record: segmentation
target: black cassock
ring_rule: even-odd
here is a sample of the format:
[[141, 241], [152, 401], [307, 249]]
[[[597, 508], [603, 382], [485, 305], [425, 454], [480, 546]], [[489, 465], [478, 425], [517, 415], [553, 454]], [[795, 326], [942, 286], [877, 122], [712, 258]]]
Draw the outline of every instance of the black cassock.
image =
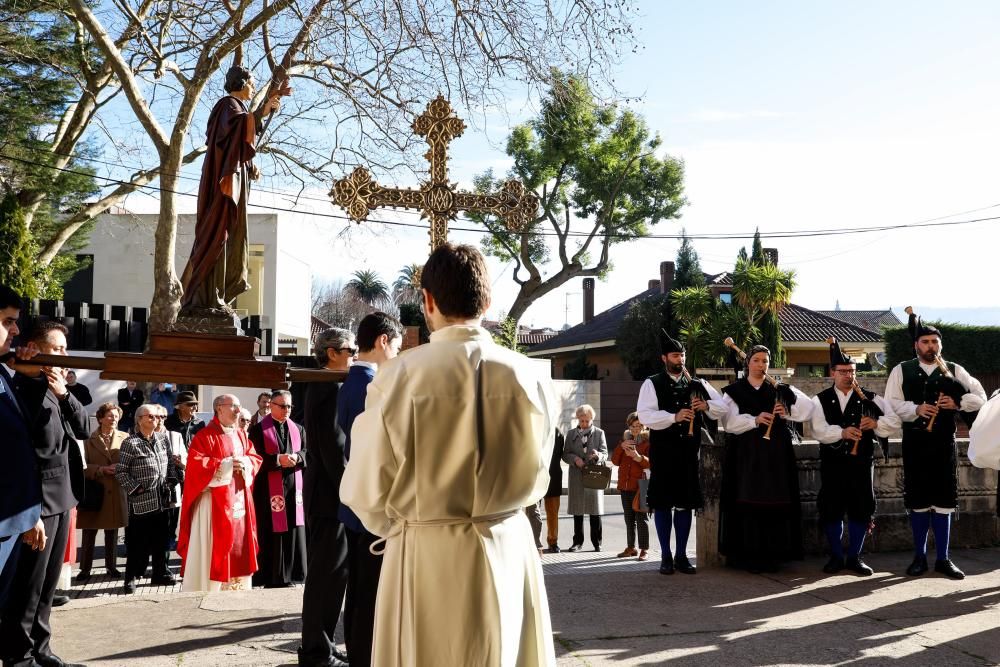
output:
[[[723, 466], [720, 505], [720, 550], [731, 564], [743, 565], [769, 561], [774, 562], [802, 557], [802, 546], [798, 475], [790, 421], [779, 419], [774, 423], [769, 441], [763, 438], [768, 427], [762, 425], [738, 435], [727, 434]], [[741, 414], [755, 416], [763, 412], [772, 412], [776, 401], [776, 390], [766, 383], [756, 390], [744, 378], [722, 390], [738, 405]]]
[[[253, 581], [254, 586], [286, 586], [304, 581], [307, 569], [305, 526], [296, 526], [296, 503], [295, 472], [304, 469], [306, 458], [306, 440], [304, 429], [290, 420], [282, 424], [275, 420], [275, 428], [280, 453], [292, 454], [287, 431], [288, 425], [298, 429], [301, 444], [297, 466], [289, 468], [281, 468], [277, 462], [277, 454], [267, 454], [262, 427], [259, 422], [250, 428], [248, 435], [256, 450], [263, 460], [254, 482], [253, 490], [259, 547], [258, 558], [258, 571], [254, 574]], [[281, 470], [288, 530], [277, 534], [273, 529], [268, 473], [275, 470]]]

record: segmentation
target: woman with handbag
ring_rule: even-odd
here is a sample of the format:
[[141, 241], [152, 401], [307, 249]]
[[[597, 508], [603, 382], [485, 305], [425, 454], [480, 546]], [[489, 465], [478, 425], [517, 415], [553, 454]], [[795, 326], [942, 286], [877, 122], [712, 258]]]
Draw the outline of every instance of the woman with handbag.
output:
[[[628, 429], [624, 432], [623, 440], [615, 449], [611, 459], [612, 464], [619, 467], [617, 487], [620, 493], [627, 533], [627, 548], [618, 554], [618, 559], [637, 555], [640, 562], [648, 559], [649, 540], [648, 513], [644, 505], [645, 493], [640, 494], [640, 486], [646, 479], [645, 475], [649, 468], [649, 433], [645, 429], [634, 411], [626, 418]], [[638, 532], [639, 553], [635, 550], [636, 532]]]
[[[581, 551], [584, 542], [583, 527], [583, 514], [590, 515], [590, 537], [595, 551], [601, 551], [602, 531], [601, 517], [603, 510], [604, 490], [610, 481], [610, 468], [604, 465], [609, 453], [605, 433], [593, 424], [595, 413], [591, 405], [583, 404], [576, 409], [578, 426], [568, 432], [565, 441], [563, 460], [570, 464], [568, 480], [568, 513], [574, 517], [574, 530], [573, 543], [568, 552]], [[594, 479], [603, 481], [595, 485]], [[588, 480], [585, 484], [585, 475]]]
[[85, 497], [78, 507], [77, 527], [83, 531], [80, 553], [80, 570], [75, 580], [85, 582], [90, 578], [97, 532], [104, 530], [105, 565], [108, 576], [118, 578], [122, 576], [116, 565], [116, 554], [118, 530], [128, 524], [128, 514], [124, 492], [115, 477], [115, 468], [119, 460], [121, 446], [129, 435], [117, 429], [122, 412], [116, 404], [108, 402], [100, 406], [97, 411], [98, 427], [84, 445], [85, 464]]

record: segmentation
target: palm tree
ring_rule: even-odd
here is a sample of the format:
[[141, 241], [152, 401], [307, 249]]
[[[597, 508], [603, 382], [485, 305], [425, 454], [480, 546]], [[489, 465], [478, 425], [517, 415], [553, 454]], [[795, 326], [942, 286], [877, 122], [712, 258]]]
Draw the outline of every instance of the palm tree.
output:
[[406, 303], [419, 304], [422, 299], [419, 278], [422, 267], [418, 264], [410, 264], [401, 269], [392, 287], [393, 297], [396, 303], [400, 305]]
[[387, 285], [374, 270], [357, 270], [352, 275], [352, 279], [345, 284], [345, 289], [372, 308], [391, 308], [393, 302]]
[[688, 351], [687, 362], [691, 369], [695, 368], [700, 357], [699, 353], [704, 341], [705, 323], [712, 314], [715, 308], [715, 300], [709, 288], [703, 287], [686, 287], [671, 291], [670, 298], [674, 316], [682, 323], [681, 333], [685, 338], [686, 347]]
[[777, 317], [782, 308], [789, 303], [795, 285], [794, 270], [783, 270], [770, 263], [756, 265], [749, 261], [738, 260], [733, 276], [733, 301], [744, 309], [750, 330], [760, 326], [764, 333], [762, 342], [771, 348], [775, 365], [783, 363], [783, 352], [781, 348], [780, 327]]

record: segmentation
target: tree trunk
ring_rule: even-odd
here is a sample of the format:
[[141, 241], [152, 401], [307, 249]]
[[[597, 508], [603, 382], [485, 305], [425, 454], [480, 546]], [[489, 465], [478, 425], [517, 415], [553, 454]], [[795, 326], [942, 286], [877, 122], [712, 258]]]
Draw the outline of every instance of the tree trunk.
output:
[[162, 169], [161, 177], [160, 210], [155, 236], [155, 245], [153, 270], [154, 276], [154, 290], [149, 319], [149, 331], [154, 332], [167, 331], [176, 319], [182, 294], [182, 288], [175, 270], [175, 245], [178, 216], [176, 207], [178, 175], [181, 167], [181, 142], [172, 142], [161, 161]]
[[580, 264], [572, 263], [564, 266], [561, 270], [544, 280], [533, 278], [522, 283], [519, 291], [506, 316], [518, 323], [526, 311], [535, 301], [556, 289], [575, 277], [588, 277], [598, 275], [600, 268], [584, 269]]

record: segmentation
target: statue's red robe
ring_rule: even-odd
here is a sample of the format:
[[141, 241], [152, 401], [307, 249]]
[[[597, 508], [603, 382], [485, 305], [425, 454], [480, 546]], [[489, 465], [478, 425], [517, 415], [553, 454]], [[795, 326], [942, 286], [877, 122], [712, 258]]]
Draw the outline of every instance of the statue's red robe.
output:
[[[241, 477], [234, 474], [231, 484], [211, 488], [213, 542], [210, 575], [211, 580], [225, 583], [236, 577], [252, 575], [257, 569], [258, 545], [252, 491], [252, 482], [263, 461], [241, 429], [235, 430], [243, 446], [245, 454], [252, 462], [253, 468]], [[182, 558], [181, 573], [183, 577], [191, 536], [192, 515], [195, 503], [212, 480], [222, 460], [234, 455], [232, 444], [225, 435], [217, 418], [213, 418], [209, 424], [195, 435], [188, 452], [177, 552]], [[232, 519], [233, 498], [236, 493], [242, 494], [246, 513], [241, 519]]]

